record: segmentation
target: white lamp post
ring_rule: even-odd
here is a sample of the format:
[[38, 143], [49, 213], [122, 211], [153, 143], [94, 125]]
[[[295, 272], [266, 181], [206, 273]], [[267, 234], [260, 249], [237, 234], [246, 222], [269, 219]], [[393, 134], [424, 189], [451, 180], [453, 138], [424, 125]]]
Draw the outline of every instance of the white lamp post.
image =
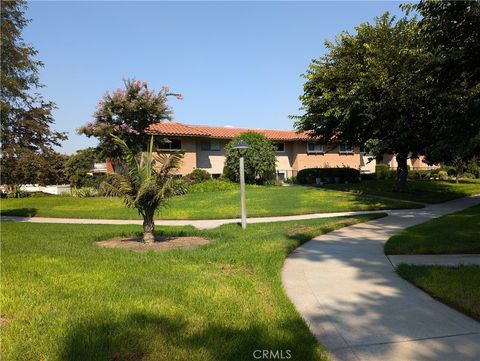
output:
[[245, 192], [245, 184], [244, 161], [244, 155], [246, 151], [249, 147], [248, 143], [240, 139], [233, 147], [233, 149], [238, 149], [240, 156], [240, 169], [239, 167], [240, 175], [240, 180], [241, 212], [241, 219], [242, 229], [246, 229], [246, 215]]

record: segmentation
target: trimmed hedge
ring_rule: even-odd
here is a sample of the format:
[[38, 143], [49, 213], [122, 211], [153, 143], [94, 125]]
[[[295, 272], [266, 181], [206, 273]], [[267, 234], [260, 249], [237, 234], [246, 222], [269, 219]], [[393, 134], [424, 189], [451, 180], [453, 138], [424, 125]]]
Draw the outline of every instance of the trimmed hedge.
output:
[[360, 174], [359, 170], [351, 168], [343, 167], [345, 168], [311, 168], [300, 170], [297, 175], [297, 183], [302, 184], [315, 184], [318, 177], [322, 183], [335, 183], [356, 182], [360, 182]]

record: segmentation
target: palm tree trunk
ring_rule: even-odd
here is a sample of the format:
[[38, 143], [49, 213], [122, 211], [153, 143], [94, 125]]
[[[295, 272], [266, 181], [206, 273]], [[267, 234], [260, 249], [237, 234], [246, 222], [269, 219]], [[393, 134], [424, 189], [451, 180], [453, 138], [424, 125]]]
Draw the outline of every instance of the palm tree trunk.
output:
[[143, 237], [143, 242], [147, 243], [148, 244], [153, 244], [155, 240], [154, 235], [154, 219], [153, 221], [154, 212], [146, 212], [144, 216], [143, 227], [144, 232]]

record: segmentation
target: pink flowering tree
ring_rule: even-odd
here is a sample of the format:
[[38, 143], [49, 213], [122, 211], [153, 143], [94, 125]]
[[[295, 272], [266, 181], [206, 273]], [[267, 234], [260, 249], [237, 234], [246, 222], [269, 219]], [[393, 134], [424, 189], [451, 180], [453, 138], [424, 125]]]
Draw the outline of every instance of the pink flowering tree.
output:
[[172, 110], [167, 103], [167, 97], [172, 96], [182, 99], [180, 94], [170, 92], [168, 87], [164, 85], [158, 93], [149, 88], [146, 81], [140, 81], [133, 79], [124, 79], [124, 88], [120, 88], [111, 93], [107, 91], [99, 103], [93, 116], [94, 120], [78, 129], [78, 133], [99, 139], [99, 149], [102, 157], [117, 158], [122, 157], [122, 150], [113, 140], [111, 134], [120, 137], [132, 151], [140, 152], [148, 142], [148, 136], [145, 131], [149, 124], [172, 120]]

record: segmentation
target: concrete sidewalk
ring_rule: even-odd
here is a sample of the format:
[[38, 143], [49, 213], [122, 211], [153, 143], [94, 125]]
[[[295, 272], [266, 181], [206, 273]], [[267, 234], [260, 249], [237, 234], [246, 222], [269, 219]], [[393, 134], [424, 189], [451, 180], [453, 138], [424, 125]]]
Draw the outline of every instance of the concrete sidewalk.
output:
[[287, 258], [281, 275], [286, 292], [321, 344], [325, 346], [336, 360], [408, 360], [455, 361], [480, 359], [480, 323], [435, 300], [398, 276], [383, 251], [383, 246], [390, 236], [403, 229], [449, 213], [461, 210], [480, 203], [480, 197], [476, 196], [430, 206], [423, 209], [391, 211], [388, 217], [348, 227], [317, 237], [298, 248]]
[[[35, 223], [48, 223], [71, 224], [99, 224], [122, 225], [142, 225], [143, 220], [97, 219], [58, 218], [39, 217], [0, 216], [2, 221], [30, 222]], [[359, 211], [343, 212], [321, 213], [299, 215], [287, 216], [263, 217], [248, 218], [246, 223], [264, 223], [284, 221], [301, 220], [333, 217], [342, 216], [349, 216], [369, 214], [380, 213], [388, 213], [392, 210], [373, 210], [371, 211]], [[200, 229], [206, 229], [215, 228], [223, 224], [236, 223], [242, 222], [239, 217], [234, 219], [191, 220], [155, 220], [155, 226], [183, 226], [190, 225]]]

